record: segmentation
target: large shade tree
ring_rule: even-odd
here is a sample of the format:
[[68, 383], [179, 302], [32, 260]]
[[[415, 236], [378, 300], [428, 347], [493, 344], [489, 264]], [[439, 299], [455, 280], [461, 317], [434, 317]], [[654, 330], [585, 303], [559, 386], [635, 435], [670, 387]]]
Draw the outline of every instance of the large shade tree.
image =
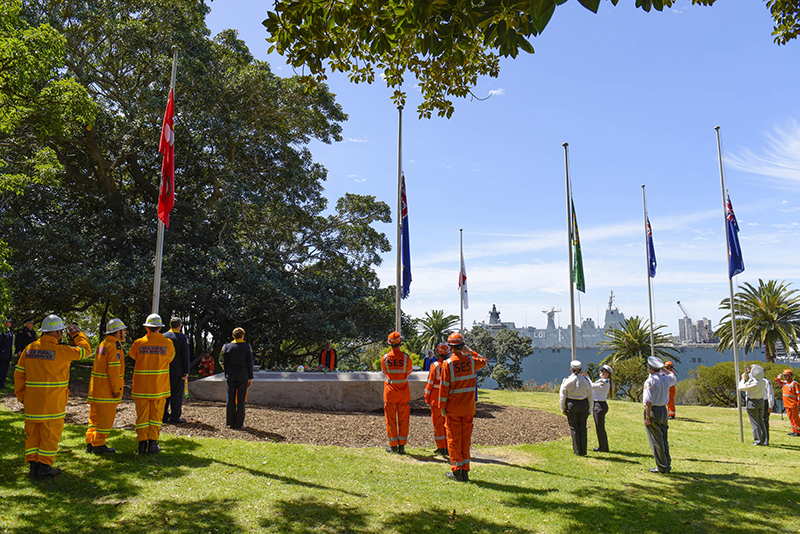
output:
[[[734, 296], [734, 307], [736, 319], [736, 333], [738, 345], [746, 354], [757, 347], [764, 347], [766, 361], [772, 364], [775, 360], [777, 343], [797, 350], [796, 338], [800, 328], [800, 295], [797, 295], [798, 290], [788, 288], [792, 284], [773, 280], [766, 281], [759, 279], [758, 287], [746, 282]], [[720, 340], [717, 350], [721, 352], [733, 348], [732, 324], [730, 310], [730, 298], [725, 298], [718, 308], [729, 311], [721, 320], [715, 334]]]
[[321, 188], [327, 171], [313, 160], [306, 144], [313, 138], [328, 143], [339, 140], [344, 114], [326, 87], [275, 76], [265, 62], [255, 60], [233, 30], [211, 38], [203, 20], [209, 7], [190, 0], [159, 2], [151, 0], [28, 0], [21, 15], [33, 27], [48, 25], [64, 37], [64, 65], [55, 75], [85, 90], [98, 110], [91, 122], [71, 121], [63, 131], [43, 131], [43, 120], [34, 115], [0, 137], [3, 173], [34, 177], [40, 172], [32, 163], [34, 154], [51, 154], [52, 180], [28, 183], [21, 195], [1, 194], [0, 231], [8, 240], [13, 271], [2, 276], [12, 286], [14, 306], [22, 314], [40, 316], [53, 311], [94, 316], [98, 331], [112, 315], [136, 326], [150, 310], [156, 225], [155, 212], [160, 164], [158, 140], [168, 90], [172, 44], [181, 45], [176, 92], [176, 206], [166, 233], [160, 313], [184, 318], [197, 350], [218, 351], [236, 325], [244, 327], [260, 361], [268, 366], [315, 353], [326, 339], [336, 339], [346, 350], [382, 337], [392, 328], [393, 296], [380, 288], [373, 268], [390, 245], [373, 224], [390, 221], [390, 207], [370, 196], [346, 195], [329, 211]]
[[[310, 76], [324, 81], [327, 72], [344, 72], [356, 83], [372, 83], [377, 75], [383, 76], [387, 87], [395, 89], [393, 98], [399, 105], [405, 101], [405, 94], [400, 88], [409, 74], [417, 80], [424, 99], [418, 110], [421, 116], [430, 117], [433, 112], [449, 117], [454, 110], [451, 98], [468, 96], [480, 76], [498, 77], [500, 57], [516, 57], [520, 51], [534, 53], [530, 40], [544, 30], [558, 6], [568, 0], [381, 0], [343, 0], [326, 2], [317, 0], [276, 0], [274, 8], [263, 22], [275, 49], [294, 67], [306, 69]], [[800, 3], [796, 0], [765, 0], [775, 22], [773, 33], [776, 43], [785, 44], [800, 32]], [[636, 6], [646, 11], [659, 10], [673, 6], [673, 0], [636, 0]], [[601, 0], [577, 0], [586, 8], [597, 13]], [[710, 6], [716, 0], [692, 0], [692, 4]], [[610, 0], [616, 6], [619, 0]]]

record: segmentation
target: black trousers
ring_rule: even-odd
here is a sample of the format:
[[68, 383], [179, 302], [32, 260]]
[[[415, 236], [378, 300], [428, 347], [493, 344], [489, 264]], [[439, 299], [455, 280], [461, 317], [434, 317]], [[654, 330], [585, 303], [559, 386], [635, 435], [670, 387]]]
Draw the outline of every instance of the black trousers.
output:
[[605, 416], [609, 409], [607, 401], [594, 401], [593, 414], [598, 441], [598, 449], [602, 452], [609, 452], [609, 448], [606, 430], [605, 429]]
[[568, 398], [566, 402], [566, 413], [572, 437], [573, 450], [574, 454], [584, 456], [587, 454], [587, 422], [589, 414], [589, 399], [572, 399]]
[[176, 378], [170, 377], [170, 384], [171, 392], [170, 397], [167, 398], [165, 405], [162, 422], [175, 421], [181, 418], [182, 410], [182, 406], [184, 395], [184, 380], [181, 375]]
[[[0, 356], [0, 387], [5, 387], [5, 383], [7, 378], [11, 362], [11, 358], [5, 359]], [[13, 385], [13, 378], [12, 383]]]
[[226, 425], [231, 427], [238, 428], [242, 427], [245, 419], [245, 399], [247, 391], [247, 386], [248, 378], [227, 378], [227, 398], [226, 421]]

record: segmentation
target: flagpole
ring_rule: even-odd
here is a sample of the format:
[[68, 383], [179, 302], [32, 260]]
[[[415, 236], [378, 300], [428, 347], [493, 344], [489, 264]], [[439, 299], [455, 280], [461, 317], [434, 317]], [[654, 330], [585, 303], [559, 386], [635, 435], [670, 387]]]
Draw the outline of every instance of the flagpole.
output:
[[397, 188], [397, 241], [396, 276], [396, 301], [395, 330], [401, 334], [401, 307], [402, 285], [402, 205], [401, 197], [402, 179], [402, 114], [403, 106], [398, 104], [398, 165]]
[[[162, 262], [164, 237], [164, 233], [165, 227], [163, 222], [159, 217], [158, 220], [155, 265], [153, 293], [152, 305], [152, 309], [151, 313], [157, 314], [159, 309]], [[173, 97], [173, 102], [175, 97], [174, 93], [175, 89], [177, 66], [177, 60], [179, 48], [177, 45], [173, 45], [173, 60], [171, 73], [170, 92]], [[163, 184], [163, 174], [158, 188], [160, 192]]]
[[463, 267], [464, 263], [463, 252], [463, 229], [460, 229], [460, 250], [459, 283], [460, 307], [460, 331], [463, 336], [464, 330], [464, 293], [462, 285], [464, 283], [463, 278]]
[[[731, 248], [730, 239], [728, 233], [726, 193], [725, 185], [720, 132], [720, 126], [715, 127], [718, 149], [718, 155], [722, 195], [724, 228], [726, 239], [726, 248], [728, 256], [728, 260], [727, 264], [730, 265]], [[738, 384], [740, 375], [739, 370], [738, 349], [738, 345], [736, 333], [736, 321], [734, 303], [733, 281], [729, 270], [729, 284], [732, 336], [735, 373], [735, 383]], [[743, 417], [739, 390], [737, 384], [736, 391], [736, 399], [739, 421], [739, 434], [740, 442], [744, 443], [743, 422]]]
[[573, 253], [572, 249], [573, 243], [572, 208], [571, 192], [569, 174], [568, 143], [566, 142], [562, 144], [565, 152], [565, 169], [566, 185], [567, 207], [568, 235], [568, 259], [569, 281], [570, 308], [571, 324], [570, 330], [571, 338], [571, 356], [572, 360], [576, 360], [575, 347], [576, 343], [575, 326], [574, 294], [573, 273]]
[[653, 310], [650, 268], [650, 250], [648, 238], [647, 218], [647, 214], [645, 192], [645, 185], [642, 185], [644, 220], [645, 242], [646, 255], [647, 273], [648, 297], [649, 303], [650, 333], [651, 356], [655, 356], [654, 343]]

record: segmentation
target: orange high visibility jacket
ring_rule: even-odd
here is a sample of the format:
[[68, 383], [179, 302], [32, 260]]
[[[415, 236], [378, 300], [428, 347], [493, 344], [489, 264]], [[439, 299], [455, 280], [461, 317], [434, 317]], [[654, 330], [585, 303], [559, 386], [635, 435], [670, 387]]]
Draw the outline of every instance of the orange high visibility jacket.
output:
[[456, 350], [443, 364], [443, 369], [440, 390], [439, 406], [449, 415], [461, 417], [474, 415], [476, 410], [475, 405], [475, 397], [477, 378], [477, 371], [486, 365], [487, 360], [475, 352], [468, 354], [464, 354]]
[[384, 375], [384, 403], [401, 403], [410, 401], [410, 393], [407, 378], [412, 371], [412, 363], [411, 358], [397, 347], [393, 347], [390, 352], [384, 355], [381, 360], [381, 368]]
[[792, 408], [800, 405], [800, 385], [797, 381], [793, 380], [790, 382], [781, 379], [779, 382], [782, 387], [783, 403], [785, 408]]
[[443, 360], [440, 358], [439, 360], [432, 363], [430, 367], [424, 394], [424, 398], [426, 403], [435, 408], [439, 408], [439, 393], [443, 367]]
[[319, 363], [320, 366], [329, 368], [331, 370], [335, 370], [338, 358], [337, 353], [335, 349], [331, 348], [330, 350], [326, 349], [323, 349], [320, 354], [320, 358]]
[[91, 352], [91, 347], [84, 333], [79, 332], [71, 336], [72, 341], [76, 346], [61, 345], [54, 336], [44, 335], [40, 339], [28, 345], [23, 351], [15, 369], [15, 393], [18, 400], [24, 404], [25, 419], [35, 421], [55, 420], [64, 418], [67, 399], [69, 394], [68, 387], [70, 372], [70, 363], [75, 360], [86, 358]]
[[133, 375], [132, 398], [149, 399], [155, 399], [170, 396], [169, 365], [176, 353], [172, 341], [158, 332], [148, 332], [145, 336], [134, 341], [128, 355], [135, 360]]
[[88, 402], [118, 404], [122, 398], [125, 355], [119, 339], [109, 334], [104, 341], [97, 348], [91, 375], [88, 397]]

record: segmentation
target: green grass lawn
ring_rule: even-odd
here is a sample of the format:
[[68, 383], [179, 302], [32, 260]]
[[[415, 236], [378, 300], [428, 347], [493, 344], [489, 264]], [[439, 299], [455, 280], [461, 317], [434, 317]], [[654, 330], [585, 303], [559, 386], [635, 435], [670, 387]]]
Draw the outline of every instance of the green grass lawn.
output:
[[[485, 460], [473, 463], [470, 484], [449, 481], [444, 475], [448, 465], [431, 456], [431, 449], [411, 449], [406, 457], [388, 455], [381, 449], [356, 449], [162, 436], [163, 454], [138, 458], [133, 431], [113, 431], [109, 442], [121, 452], [106, 458], [83, 453], [84, 427], [66, 426], [56, 463], [65, 473], [53, 481], [30, 481], [23, 458], [23, 417], [0, 407], [0, 532], [153, 532], [386, 533], [522, 533], [637, 532], [749, 533], [800, 532], [799, 439], [787, 436], [788, 421], [772, 415], [771, 447], [754, 447], [745, 413], [745, 443], [739, 443], [736, 410], [678, 406], [678, 419], [670, 424], [673, 471], [669, 476], [646, 472], [654, 465], [643, 426], [641, 406], [612, 400], [607, 422], [612, 454], [591, 453], [583, 458], [572, 455], [569, 438], [536, 445], [473, 448]], [[481, 400], [557, 412], [556, 394], [481, 391]], [[597, 445], [590, 422], [589, 448]]]

